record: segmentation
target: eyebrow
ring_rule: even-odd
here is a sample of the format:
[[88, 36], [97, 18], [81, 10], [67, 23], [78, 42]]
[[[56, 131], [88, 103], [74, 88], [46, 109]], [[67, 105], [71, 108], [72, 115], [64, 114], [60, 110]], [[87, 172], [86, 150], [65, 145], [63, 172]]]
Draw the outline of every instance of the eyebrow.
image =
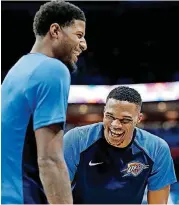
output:
[[76, 33], [80, 33], [83, 34], [83, 32], [78, 30], [77, 29]]
[[[127, 118], [131, 120], [132, 120], [132, 117], [128, 116], [123, 116], [123, 118]], [[107, 112], [106, 112], [106, 114], [114, 116], [112, 115], [114, 114]], [[118, 118], [117, 117], [117, 119], [118, 119]]]
[[85, 36], [85, 33], [81, 31], [76, 31], [76, 33], [80, 33], [81, 35]]

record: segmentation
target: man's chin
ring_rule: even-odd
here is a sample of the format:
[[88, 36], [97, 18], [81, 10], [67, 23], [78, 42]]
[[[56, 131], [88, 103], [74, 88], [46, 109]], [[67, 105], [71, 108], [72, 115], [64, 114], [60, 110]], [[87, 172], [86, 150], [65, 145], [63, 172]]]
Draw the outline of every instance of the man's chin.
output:
[[114, 138], [108, 135], [108, 136], [105, 137], [107, 142], [111, 145], [115, 147], [120, 147], [120, 145], [124, 142], [124, 138]]

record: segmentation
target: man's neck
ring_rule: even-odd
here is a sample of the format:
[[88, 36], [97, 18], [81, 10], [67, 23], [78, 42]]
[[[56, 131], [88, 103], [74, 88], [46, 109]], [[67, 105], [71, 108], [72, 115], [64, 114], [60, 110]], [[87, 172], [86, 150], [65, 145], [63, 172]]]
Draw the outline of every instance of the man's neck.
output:
[[41, 53], [47, 56], [54, 58], [54, 56], [52, 52], [52, 49], [49, 48], [51, 48], [45, 37], [43, 39], [39, 37], [37, 38], [36, 39], [36, 40], [30, 52], [31, 53]]

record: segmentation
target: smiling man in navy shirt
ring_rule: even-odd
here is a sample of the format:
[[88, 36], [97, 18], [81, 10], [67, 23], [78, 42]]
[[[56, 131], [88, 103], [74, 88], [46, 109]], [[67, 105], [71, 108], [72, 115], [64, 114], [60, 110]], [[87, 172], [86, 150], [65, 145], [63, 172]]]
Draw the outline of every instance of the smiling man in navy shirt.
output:
[[176, 178], [172, 159], [169, 148], [166, 142], [160, 138], [146, 131], [136, 127], [142, 118], [141, 108], [142, 104], [141, 95], [134, 89], [123, 85], [112, 90], [107, 97], [106, 104], [104, 111], [104, 115], [103, 122], [93, 124], [72, 129], [64, 135], [64, 153], [72, 184], [73, 199], [75, 204], [141, 204], [146, 186], [148, 189], [147, 199], [148, 197], [148, 203], [159, 204], [167, 204], [171, 184], [176, 182]]

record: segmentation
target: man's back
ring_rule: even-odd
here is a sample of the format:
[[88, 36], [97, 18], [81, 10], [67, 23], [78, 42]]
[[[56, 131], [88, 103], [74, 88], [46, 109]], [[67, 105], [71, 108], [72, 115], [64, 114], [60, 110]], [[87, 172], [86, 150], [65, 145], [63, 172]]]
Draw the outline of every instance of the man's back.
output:
[[[59, 121], [58, 118], [65, 122], [65, 117], [68, 94], [70, 82], [70, 77], [67, 68], [59, 61], [39, 53], [34, 54], [29, 54], [22, 57], [12, 68], [7, 75], [2, 85], [2, 100], [1, 105], [2, 113], [1, 111], [2, 129], [2, 203], [38, 203], [42, 203], [42, 201], [37, 201], [45, 197], [39, 177], [37, 162], [37, 155], [36, 144], [34, 136], [26, 136], [26, 131], [31, 115], [35, 119], [33, 125], [34, 130], [42, 126], [52, 122]], [[44, 103], [43, 98], [47, 97], [49, 105], [54, 101], [49, 93], [50, 85], [52, 84], [61, 86], [60, 78], [64, 78], [64, 92], [62, 92], [61, 96], [55, 96], [61, 100], [57, 101], [58, 106], [63, 110], [60, 114], [58, 109], [56, 114], [50, 113], [49, 109], [56, 109], [48, 106]], [[28, 199], [23, 198], [23, 195], [31, 197]]]

